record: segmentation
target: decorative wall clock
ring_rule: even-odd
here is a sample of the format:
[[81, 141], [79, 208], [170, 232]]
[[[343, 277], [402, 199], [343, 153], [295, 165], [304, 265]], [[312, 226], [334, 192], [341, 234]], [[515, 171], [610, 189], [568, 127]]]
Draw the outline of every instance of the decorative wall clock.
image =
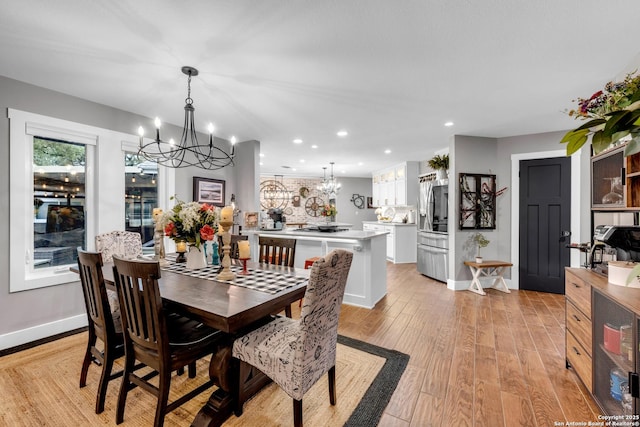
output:
[[323, 206], [325, 202], [321, 198], [313, 196], [307, 199], [305, 203], [305, 209], [306, 213], [310, 216], [317, 217]]

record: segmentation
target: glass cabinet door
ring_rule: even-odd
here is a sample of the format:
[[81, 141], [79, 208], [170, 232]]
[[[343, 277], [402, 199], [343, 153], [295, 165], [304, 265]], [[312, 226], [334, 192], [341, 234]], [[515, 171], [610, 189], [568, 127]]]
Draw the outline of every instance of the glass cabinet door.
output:
[[624, 165], [624, 156], [622, 148], [592, 158], [591, 162], [592, 196], [592, 207], [597, 208], [622, 208], [626, 206], [624, 194], [624, 175], [623, 171]]
[[594, 396], [599, 405], [607, 415], [631, 415], [636, 411], [634, 399], [630, 396], [628, 380], [630, 372], [635, 372], [635, 364], [637, 349], [637, 326], [634, 314], [612, 301], [596, 290], [593, 291], [593, 324], [594, 352], [593, 356], [594, 366]]

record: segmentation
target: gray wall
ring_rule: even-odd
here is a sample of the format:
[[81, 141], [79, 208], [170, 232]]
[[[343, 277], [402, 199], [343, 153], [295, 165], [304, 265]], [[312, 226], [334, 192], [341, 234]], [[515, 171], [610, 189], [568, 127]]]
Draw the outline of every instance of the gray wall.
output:
[[[464, 260], [471, 259], [474, 255], [474, 249], [468, 245], [468, 237], [474, 231], [458, 230], [458, 223], [460, 194], [457, 179], [459, 173], [477, 173], [496, 174], [496, 190], [507, 187], [506, 192], [496, 199], [496, 230], [481, 230], [491, 242], [488, 247], [482, 249], [483, 257], [510, 261], [516, 265], [517, 260], [513, 259], [513, 241], [518, 237], [512, 235], [512, 226], [517, 226], [518, 218], [512, 218], [513, 193], [513, 185], [517, 185], [519, 177], [512, 177], [512, 157], [544, 158], [546, 153], [565, 149], [565, 145], [559, 143], [565, 131], [501, 138], [486, 138], [466, 136], [453, 136], [450, 147], [451, 158], [450, 193], [457, 195], [450, 198], [451, 225], [450, 244], [453, 249], [449, 269], [449, 277], [456, 281], [471, 280], [469, 269], [462, 264]], [[590, 224], [589, 183], [589, 147], [585, 146], [580, 153], [572, 158], [572, 200], [575, 199], [576, 209], [572, 209], [572, 242], [586, 242], [591, 240]], [[571, 263], [574, 267], [579, 265], [579, 253], [573, 251]], [[517, 277], [517, 272], [514, 268], [506, 272], [505, 277]]]
[[[342, 186], [336, 200], [336, 207], [338, 211], [336, 221], [344, 223], [348, 223], [353, 225], [353, 229], [362, 230], [362, 221], [376, 221], [377, 217], [375, 213], [375, 209], [368, 209], [366, 206], [366, 198], [372, 196], [372, 178], [352, 178], [340, 177], [338, 180]], [[358, 209], [351, 200], [353, 194], [358, 194], [365, 197], [365, 209]]]
[[[0, 122], [0, 217], [9, 219], [9, 192], [10, 186], [9, 165], [9, 120], [7, 116], [7, 107], [117, 131], [135, 134], [139, 123], [153, 123], [148, 118], [95, 103], [0, 76], [0, 107], [4, 113], [4, 117]], [[9, 258], [6, 241], [3, 249], [0, 253], [0, 311], [1, 315], [0, 330], [0, 337], [6, 334], [84, 314], [85, 310], [81, 289], [78, 282], [9, 294]], [[192, 200], [192, 176], [202, 176], [227, 180], [227, 202], [235, 188], [234, 184], [238, 166], [213, 172], [206, 172], [190, 169], [181, 169], [176, 171], [176, 193], [184, 200]], [[8, 237], [11, 224], [6, 220], [0, 223], [0, 234]], [[242, 160], [243, 168], [253, 164], [253, 171], [257, 170], [258, 157], [256, 153], [255, 159]], [[256, 152], [254, 140], [245, 147], [253, 146], [245, 152]], [[168, 126], [171, 132], [178, 132], [178, 128]]]

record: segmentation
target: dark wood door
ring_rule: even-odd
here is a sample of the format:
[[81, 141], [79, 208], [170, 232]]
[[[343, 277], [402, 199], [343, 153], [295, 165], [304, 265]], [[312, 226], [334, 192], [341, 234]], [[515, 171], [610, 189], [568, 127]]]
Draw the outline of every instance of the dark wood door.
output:
[[570, 253], [565, 244], [569, 243], [571, 191], [570, 178], [571, 159], [567, 157], [526, 160], [520, 161], [520, 205], [519, 232], [520, 236], [519, 257], [519, 287], [522, 289], [564, 294], [564, 267], [570, 264]]

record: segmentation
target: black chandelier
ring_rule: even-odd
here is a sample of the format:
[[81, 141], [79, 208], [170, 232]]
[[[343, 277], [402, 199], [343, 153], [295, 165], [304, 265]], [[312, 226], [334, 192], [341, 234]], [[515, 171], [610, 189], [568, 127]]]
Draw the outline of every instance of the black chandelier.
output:
[[161, 140], [160, 135], [161, 120], [155, 118], [156, 134], [155, 140], [145, 143], [143, 126], [138, 127], [138, 132], [140, 140], [138, 154], [146, 159], [171, 168], [179, 168], [193, 166], [209, 170], [221, 169], [233, 163], [235, 152], [235, 137], [230, 137], [231, 149], [230, 154], [218, 147], [214, 146], [214, 126], [210, 122], [208, 127], [209, 135], [209, 144], [199, 144], [194, 124], [194, 108], [191, 96], [191, 76], [198, 76], [198, 70], [192, 67], [185, 66], [181, 69], [184, 74], [188, 75], [188, 90], [184, 108], [185, 114], [182, 136], [178, 145], [172, 138], [167, 142]]

